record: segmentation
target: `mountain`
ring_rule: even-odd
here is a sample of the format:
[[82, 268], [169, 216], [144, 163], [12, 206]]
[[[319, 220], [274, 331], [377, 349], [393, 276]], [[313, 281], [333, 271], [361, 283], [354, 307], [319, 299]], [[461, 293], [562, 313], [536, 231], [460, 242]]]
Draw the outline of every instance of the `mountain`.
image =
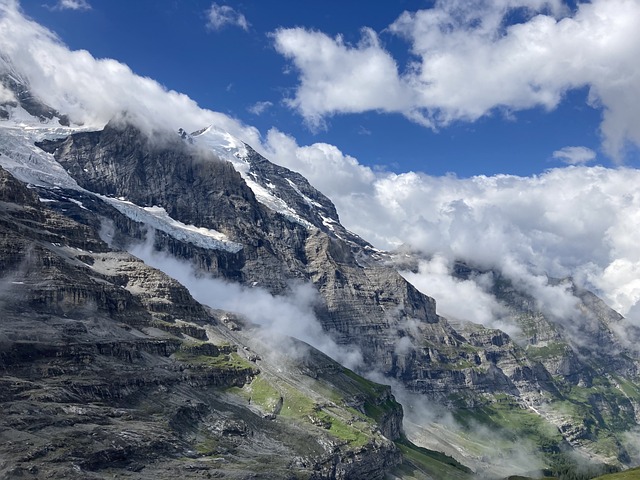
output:
[[0, 206], [3, 322], [0, 340], [4, 410], [0, 470], [5, 476], [99, 478], [135, 471], [136, 478], [167, 478], [174, 475], [276, 478], [469, 478], [471, 472], [491, 478], [514, 474], [562, 472], [589, 463], [595, 471], [638, 464], [635, 437], [640, 411], [637, 355], [621, 338], [622, 318], [591, 293], [562, 280], [580, 300], [577, 317], [550, 317], [531, 294], [497, 272], [488, 272], [459, 261], [455, 274], [462, 280], [479, 274], [491, 279], [490, 292], [505, 305], [514, 334], [440, 317], [434, 300], [415, 288], [400, 272], [415, 267], [421, 255], [382, 252], [342, 226], [333, 203], [299, 174], [272, 163], [240, 140], [214, 125], [195, 132], [146, 131], [125, 113], [98, 130], [75, 124], [31, 95], [27, 83], [16, 74], [5, 74], [2, 85], [15, 93], [15, 100], [1, 105], [4, 120], [0, 127]]

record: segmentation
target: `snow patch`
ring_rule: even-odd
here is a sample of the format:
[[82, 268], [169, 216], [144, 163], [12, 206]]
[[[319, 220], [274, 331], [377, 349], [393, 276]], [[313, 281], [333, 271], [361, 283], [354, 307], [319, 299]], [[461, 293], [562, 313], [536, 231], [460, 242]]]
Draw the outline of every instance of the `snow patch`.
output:
[[[248, 149], [244, 143], [227, 132], [213, 125], [192, 134], [192, 137], [197, 144], [205, 147], [222, 159], [229, 161], [240, 174], [247, 185], [253, 192], [259, 202], [289, 219], [310, 229], [316, 228], [301, 216], [282, 199], [257, 182], [257, 175], [250, 171], [251, 166], [248, 160]], [[275, 185], [268, 183], [268, 189], [275, 190]]]
[[79, 128], [39, 126], [28, 126], [14, 125], [8, 122], [1, 122], [0, 127], [0, 165], [15, 176], [19, 180], [25, 183], [47, 187], [55, 187], [75, 189], [80, 189], [76, 182], [55, 159], [53, 155], [45, 152], [33, 144], [38, 141], [54, 138], [65, 137], [80, 130]]
[[313, 200], [301, 192], [297, 186], [293, 181], [288, 178], [284, 179], [289, 183], [293, 190], [300, 196], [301, 196], [306, 203], [311, 206], [319, 208], [324, 208], [321, 204]]
[[226, 235], [215, 230], [183, 223], [170, 217], [164, 208], [159, 206], [141, 207], [131, 202], [101, 195], [96, 195], [100, 198], [134, 221], [143, 223], [153, 228], [164, 232], [181, 241], [185, 241], [202, 248], [228, 251], [232, 253], [237, 253], [244, 247], [240, 244], [230, 241]]

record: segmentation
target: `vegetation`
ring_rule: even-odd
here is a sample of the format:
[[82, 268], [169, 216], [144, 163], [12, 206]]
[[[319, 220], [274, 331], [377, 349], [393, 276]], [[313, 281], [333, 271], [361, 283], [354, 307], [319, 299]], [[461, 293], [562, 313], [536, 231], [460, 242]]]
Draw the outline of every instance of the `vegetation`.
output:
[[395, 475], [407, 480], [426, 478], [424, 477], [433, 478], [457, 480], [470, 480], [474, 477], [471, 470], [461, 464], [454, 459], [441, 453], [419, 447], [415, 445], [405, 438], [401, 438], [400, 440], [396, 441], [396, 445], [403, 454], [403, 463], [392, 472]]
[[565, 356], [570, 349], [566, 343], [562, 342], [552, 342], [542, 346], [534, 345], [527, 346], [526, 351], [527, 357], [533, 360], [538, 360], [543, 361], [550, 358]]
[[596, 480], [640, 480], [640, 468], [636, 468], [628, 470], [622, 472], [604, 475], [596, 478]]
[[173, 354], [173, 358], [179, 362], [193, 365], [198, 367], [215, 369], [223, 371], [255, 371], [255, 367], [250, 363], [235, 352], [227, 353], [223, 353], [216, 355], [198, 354], [189, 349], [182, 350], [177, 351]]

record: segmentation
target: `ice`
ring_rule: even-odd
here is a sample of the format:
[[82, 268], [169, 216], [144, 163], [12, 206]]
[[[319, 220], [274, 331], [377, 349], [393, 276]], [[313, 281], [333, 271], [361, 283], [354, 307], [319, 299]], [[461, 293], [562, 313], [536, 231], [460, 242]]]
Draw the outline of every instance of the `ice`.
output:
[[100, 198], [134, 221], [143, 223], [157, 230], [162, 231], [179, 240], [188, 242], [196, 246], [208, 249], [223, 250], [236, 253], [244, 247], [240, 244], [230, 241], [226, 235], [215, 230], [183, 223], [170, 217], [164, 208], [159, 206], [141, 207], [129, 201], [109, 197], [101, 195], [96, 195]]
[[210, 126], [191, 135], [196, 144], [206, 147], [222, 159], [229, 161], [240, 174], [246, 183], [253, 192], [259, 202], [289, 219], [310, 229], [316, 228], [300, 215], [282, 199], [275, 194], [276, 186], [269, 182], [267, 186], [273, 193], [262, 186], [255, 180], [256, 174], [250, 171], [251, 166], [248, 159], [248, 149], [244, 143], [227, 132], [215, 126]]

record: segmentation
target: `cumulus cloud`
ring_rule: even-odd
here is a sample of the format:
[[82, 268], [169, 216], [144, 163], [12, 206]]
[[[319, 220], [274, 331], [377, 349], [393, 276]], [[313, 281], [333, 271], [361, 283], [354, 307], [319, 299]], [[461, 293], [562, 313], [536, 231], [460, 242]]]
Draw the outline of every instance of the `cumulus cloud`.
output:
[[251, 113], [255, 115], [261, 115], [271, 107], [273, 106], [273, 103], [269, 101], [259, 101], [249, 107], [248, 110]]
[[85, 11], [91, 9], [91, 5], [85, 0], [59, 0], [56, 4], [52, 9], [57, 10], [68, 10]]
[[596, 158], [596, 153], [590, 148], [582, 146], [569, 146], [553, 152], [553, 158], [557, 159], [569, 165], [577, 165], [589, 163]]
[[276, 50], [292, 61], [300, 72], [301, 78], [295, 98], [288, 100], [289, 105], [299, 110], [312, 127], [322, 127], [324, 116], [339, 113], [372, 110], [393, 111], [410, 109], [413, 102], [411, 92], [403, 83], [398, 75], [396, 62], [380, 45], [377, 34], [372, 30], [367, 28], [363, 29], [361, 41], [356, 45], [347, 45], [341, 36], [332, 38], [320, 32], [307, 30], [303, 28], [278, 29], [273, 35]]
[[249, 27], [249, 24], [245, 16], [228, 5], [220, 5], [213, 2], [207, 12], [207, 27], [212, 30], [220, 30], [226, 26], [235, 26], [247, 31]]
[[[634, 0], [595, 0], [590, 3], [579, 3], [573, 13], [558, 0], [509, 0], [473, 2], [438, 0], [432, 8], [410, 13], [406, 11], [386, 30], [409, 41], [412, 60], [404, 71], [400, 71], [393, 57], [381, 44], [373, 31], [365, 29], [360, 45], [347, 45], [340, 36], [333, 38], [323, 33], [299, 28], [281, 29], [274, 33], [275, 49], [293, 62], [301, 77], [294, 98], [289, 101], [312, 125], [320, 125], [327, 116], [373, 110], [400, 113], [421, 124], [436, 128], [458, 120], [474, 121], [499, 109], [514, 111], [536, 107], [555, 108], [568, 90], [588, 86], [589, 104], [602, 110], [603, 149], [608, 155], [620, 161], [627, 142], [640, 146], [640, 63], [640, 32], [636, 27], [640, 19], [640, 3]], [[524, 20], [509, 26], [506, 18], [515, 18], [514, 13]]]

